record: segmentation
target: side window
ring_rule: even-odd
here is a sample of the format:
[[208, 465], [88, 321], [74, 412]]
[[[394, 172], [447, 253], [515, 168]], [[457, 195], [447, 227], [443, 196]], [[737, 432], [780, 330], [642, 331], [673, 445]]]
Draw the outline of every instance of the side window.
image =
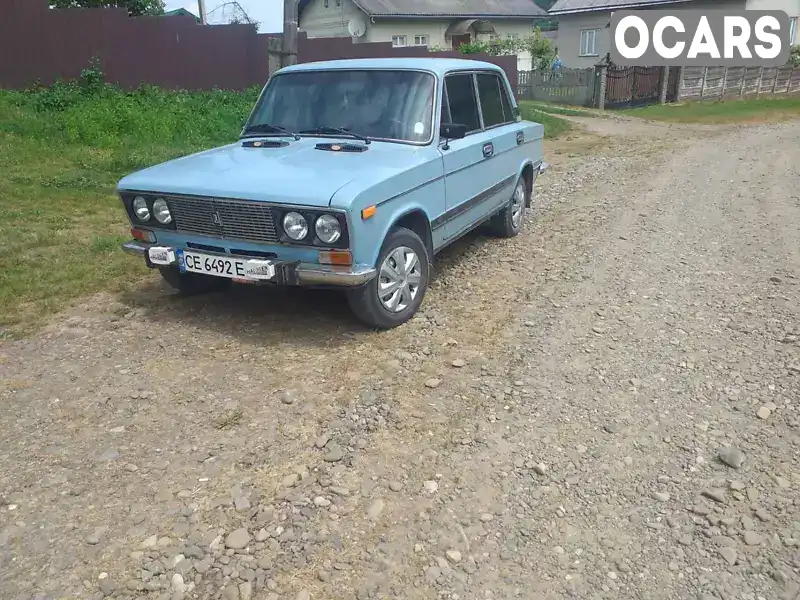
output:
[[451, 123], [451, 118], [450, 114], [448, 98], [447, 94], [446, 89], [443, 90], [440, 117], [440, 124]]
[[481, 129], [477, 102], [471, 74], [448, 75], [445, 80], [445, 85], [449, 102], [450, 115], [453, 123], [462, 124], [467, 126], [468, 131], [475, 131]]
[[505, 87], [502, 81], [496, 74], [484, 73], [477, 75], [478, 87], [480, 102], [485, 129], [494, 126], [513, 121], [513, 119], [508, 99], [505, 93]]
[[505, 120], [505, 122], [512, 122], [516, 121], [516, 115], [511, 105], [508, 94], [508, 89], [503, 79], [498, 77], [498, 81], [500, 88], [501, 98]]

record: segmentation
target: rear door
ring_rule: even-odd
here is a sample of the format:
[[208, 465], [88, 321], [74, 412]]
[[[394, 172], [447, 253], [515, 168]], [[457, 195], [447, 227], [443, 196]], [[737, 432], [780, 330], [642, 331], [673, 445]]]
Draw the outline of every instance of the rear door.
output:
[[525, 142], [521, 125], [516, 119], [516, 115], [512, 109], [505, 80], [499, 72], [487, 71], [475, 74], [483, 126], [487, 143], [492, 147], [491, 159], [488, 163], [494, 176], [493, 183], [499, 193], [488, 201], [487, 209], [490, 213], [501, 207], [509, 201], [512, 195], [519, 165], [521, 161], [521, 145]]

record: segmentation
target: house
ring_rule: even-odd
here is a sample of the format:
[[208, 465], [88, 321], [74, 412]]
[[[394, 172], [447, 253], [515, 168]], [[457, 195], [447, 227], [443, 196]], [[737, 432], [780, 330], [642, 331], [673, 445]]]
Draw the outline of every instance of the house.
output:
[[593, 66], [610, 52], [612, 43], [610, 24], [612, 11], [619, 10], [665, 9], [679, 4], [683, 8], [729, 9], [734, 10], [783, 10], [790, 16], [792, 25], [791, 35], [794, 44], [800, 43], [797, 31], [797, 24], [800, 19], [800, 0], [558, 0], [548, 12], [558, 18], [558, 51], [564, 67], [573, 68], [588, 68]]
[[[352, 37], [354, 42], [391, 42], [395, 47], [412, 46], [427, 46], [431, 49], [453, 50], [465, 43], [503, 39], [524, 39], [530, 37], [539, 22], [550, 19], [549, 15], [532, 0], [301, 0], [298, 12], [299, 16], [298, 26], [309, 38], [332, 37]], [[518, 57], [520, 70], [530, 70], [531, 62], [529, 53], [520, 53]]]
[[180, 8], [173, 10], [163, 12], [163, 16], [187, 16], [195, 19], [198, 24], [202, 23], [200, 17], [194, 14], [190, 11], [184, 8]]

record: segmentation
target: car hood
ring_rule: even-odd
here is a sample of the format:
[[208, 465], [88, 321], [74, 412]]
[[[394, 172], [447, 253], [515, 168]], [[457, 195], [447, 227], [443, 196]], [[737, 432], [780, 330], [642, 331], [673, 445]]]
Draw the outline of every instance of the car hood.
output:
[[[241, 142], [206, 151], [169, 161], [134, 173], [122, 179], [118, 185], [118, 191], [137, 191], [181, 195], [194, 195], [313, 206], [329, 206], [335, 192], [364, 173], [372, 177], [387, 178], [417, 163], [419, 146], [373, 141], [365, 152], [337, 152], [315, 149], [317, 143], [333, 143], [346, 144], [353, 141], [328, 138], [303, 138], [282, 147], [243, 147]], [[263, 141], [275, 141], [280, 138], [271, 138]]]

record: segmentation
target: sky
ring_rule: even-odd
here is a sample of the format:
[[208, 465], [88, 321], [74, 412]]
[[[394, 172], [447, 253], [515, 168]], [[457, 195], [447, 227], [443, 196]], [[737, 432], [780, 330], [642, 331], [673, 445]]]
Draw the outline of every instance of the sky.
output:
[[[283, 27], [283, 5], [282, 0], [238, 0], [243, 10], [254, 20], [260, 23], [259, 31], [264, 33], [281, 31]], [[231, 15], [230, 8], [213, 10], [227, 3], [225, 0], [205, 0], [206, 9], [210, 23], [225, 22], [225, 15]], [[166, 0], [166, 9], [171, 10], [183, 7], [195, 14], [199, 14], [197, 0]]]

